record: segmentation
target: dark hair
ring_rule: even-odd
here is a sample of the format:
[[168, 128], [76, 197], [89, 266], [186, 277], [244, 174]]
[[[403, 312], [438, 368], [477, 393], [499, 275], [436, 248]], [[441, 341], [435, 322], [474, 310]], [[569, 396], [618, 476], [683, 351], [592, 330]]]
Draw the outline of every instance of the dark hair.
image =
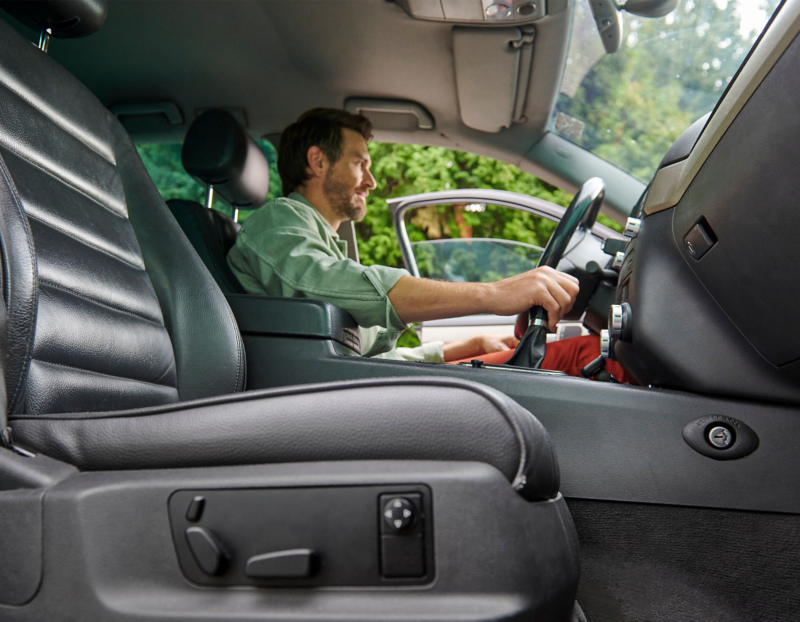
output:
[[284, 195], [288, 195], [302, 185], [310, 178], [306, 170], [308, 165], [307, 158], [308, 150], [313, 146], [319, 147], [332, 164], [341, 157], [342, 129], [349, 129], [359, 133], [368, 142], [371, 138], [372, 124], [366, 117], [349, 113], [344, 110], [329, 108], [314, 108], [302, 114], [297, 121], [288, 126], [281, 135], [278, 152], [278, 168]]

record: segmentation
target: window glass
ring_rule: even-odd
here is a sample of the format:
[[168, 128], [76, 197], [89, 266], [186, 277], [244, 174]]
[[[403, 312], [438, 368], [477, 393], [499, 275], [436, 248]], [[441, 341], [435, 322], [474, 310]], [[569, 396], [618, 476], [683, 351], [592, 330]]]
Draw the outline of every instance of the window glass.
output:
[[571, 39], [559, 96], [550, 125], [553, 131], [647, 183], [651, 180], [660, 161], [671, 145], [690, 124], [712, 110], [744, 60], [780, 0], [681, 0], [675, 10], [661, 18], [649, 19], [621, 11], [623, 24], [622, 45], [616, 53], [606, 55], [587, 0], [577, 0], [574, 10]]
[[[205, 188], [195, 181], [184, 169], [181, 163], [181, 143], [137, 143], [137, 148], [148, 172], [164, 200], [181, 199], [205, 203]], [[270, 165], [270, 185], [268, 200], [278, 196], [282, 196], [280, 180], [277, 169], [277, 151], [269, 141], [259, 139], [258, 143], [262, 148]], [[233, 209], [215, 195], [212, 208], [233, 218]], [[254, 210], [240, 210], [238, 220], [242, 223]]]
[[484, 203], [458, 203], [425, 206], [409, 210], [404, 215], [406, 229], [421, 276], [458, 282], [489, 282], [515, 275], [534, 268], [557, 223], [547, 218], [512, 208]]

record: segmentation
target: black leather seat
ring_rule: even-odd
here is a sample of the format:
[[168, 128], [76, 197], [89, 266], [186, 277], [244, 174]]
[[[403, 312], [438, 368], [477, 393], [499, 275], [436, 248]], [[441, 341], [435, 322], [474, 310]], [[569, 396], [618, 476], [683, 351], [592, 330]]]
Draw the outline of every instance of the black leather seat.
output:
[[194, 249], [224, 294], [242, 294], [246, 293], [226, 262], [227, 254], [234, 244], [238, 233], [239, 225], [231, 218], [226, 215], [195, 202], [181, 199], [167, 200], [167, 205]]
[[[245, 361], [239, 330], [224, 296], [165, 205], [120, 123], [74, 78], [0, 19], [0, 231], [9, 338], [6, 376], [9, 422], [17, 448], [3, 434], [7, 448], [0, 451], [0, 554], [7, 561], [0, 570], [0, 598], [4, 619], [207, 618], [218, 604], [227, 619], [252, 619], [273, 608], [284, 616], [326, 611], [323, 617], [374, 618], [390, 604], [423, 619], [445, 615], [493, 618], [534, 615], [551, 620], [569, 618], [578, 580], [577, 543], [569, 514], [560, 495], [557, 459], [545, 430], [531, 414], [497, 391], [464, 381], [424, 379], [373, 380], [244, 393]], [[248, 552], [231, 543], [240, 533], [240, 516], [208, 503], [207, 516], [172, 507], [175, 495], [187, 490], [202, 500], [224, 489], [236, 498], [242, 490], [296, 490], [296, 533], [306, 533], [324, 564], [298, 583], [242, 575]], [[379, 495], [403, 493], [419, 501], [412, 536], [390, 534], [377, 515]], [[397, 545], [418, 551], [427, 551], [420, 575], [390, 575], [385, 564]], [[304, 586], [338, 585], [354, 564], [363, 566], [364, 583], [351, 584], [345, 600], [335, 591], [310, 593]], [[341, 489], [367, 491], [369, 513], [364, 517], [329, 493]], [[197, 582], [222, 588], [228, 585], [260, 586], [264, 593], [197, 590]], [[351, 537], [372, 544], [337, 554], [329, 552]], [[103, 1], [69, 2], [78, 19]], [[12, 3], [12, 11], [40, 10], [53, 3]], [[319, 512], [314, 500], [326, 493], [329, 512]], [[302, 548], [288, 536], [271, 547]], [[265, 536], [260, 530], [244, 539], [255, 547]], [[271, 589], [289, 583], [296, 592]], [[208, 554], [220, 562], [209, 571]], [[22, 498], [5, 493], [24, 488]], [[207, 527], [216, 515], [221, 527]]]
[[[186, 171], [205, 187], [212, 187], [214, 195], [220, 197], [235, 210], [260, 207], [265, 201], [269, 191], [269, 164], [260, 147], [228, 111], [213, 108], [197, 117], [187, 132], [182, 151], [182, 163]], [[232, 218], [192, 201], [170, 200], [168, 206], [201, 259], [225, 294], [246, 293], [226, 263], [227, 253], [235, 242], [239, 226]]]

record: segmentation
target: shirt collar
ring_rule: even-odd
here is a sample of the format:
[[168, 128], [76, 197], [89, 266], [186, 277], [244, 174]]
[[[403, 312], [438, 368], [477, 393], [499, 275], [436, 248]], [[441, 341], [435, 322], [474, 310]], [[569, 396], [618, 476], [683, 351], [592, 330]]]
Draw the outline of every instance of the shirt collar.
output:
[[322, 223], [328, 233], [338, 240], [339, 237], [337, 231], [332, 226], [304, 196], [296, 192], [291, 192], [286, 198], [302, 203], [312, 209], [316, 218]]

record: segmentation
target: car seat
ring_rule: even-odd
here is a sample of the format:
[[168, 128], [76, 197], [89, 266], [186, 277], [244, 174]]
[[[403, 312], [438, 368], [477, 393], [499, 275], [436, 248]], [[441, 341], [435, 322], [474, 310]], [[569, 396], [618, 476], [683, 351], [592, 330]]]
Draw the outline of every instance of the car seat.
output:
[[[230, 113], [220, 109], [212, 109], [198, 116], [188, 129], [182, 150], [182, 164], [187, 172], [208, 189], [209, 196], [218, 195], [236, 211], [241, 208], [258, 207], [265, 202], [269, 189], [269, 165], [261, 149]], [[226, 263], [227, 253], [234, 244], [240, 226], [235, 220], [217, 211], [193, 201], [172, 199], [167, 204], [194, 248], [225, 294], [246, 293]]]
[[[235, 210], [258, 208], [266, 201], [270, 187], [269, 163], [260, 146], [228, 111], [212, 108], [196, 118], [188, 130], [182, 149], [182, 165], [189, 174]], [[235, 242], [240, 226], [235, 219], [194, 201], [171, 199], [167, 204], [194, 248], [225, 294], [244, 294], [244, 290], [225, 260], [228, 252]], [[359, 261], [353, 221], [345, 221], [337, 232], [348, 244], [348, 258]]]
[[[0, 241], [8, 342], [5, 372], [8, 406], [0, 442], [0, 599], [4, 620], [111, 619], [420, 619], [570, 619], [579, 575], [576, 532], [559, 489], [558, 463], [549, 436], [535, 417], [501, 393], [474, 383], [424, 378], [373, 380], [244, 392], [245, 360], [238, 328], [227, 302], [158, 193], [123, 127], [81, 83], [0, 19]], [[107, 7], [102, 0], [2, 3], [3, 8], [41, 24], [101, 24]]]

